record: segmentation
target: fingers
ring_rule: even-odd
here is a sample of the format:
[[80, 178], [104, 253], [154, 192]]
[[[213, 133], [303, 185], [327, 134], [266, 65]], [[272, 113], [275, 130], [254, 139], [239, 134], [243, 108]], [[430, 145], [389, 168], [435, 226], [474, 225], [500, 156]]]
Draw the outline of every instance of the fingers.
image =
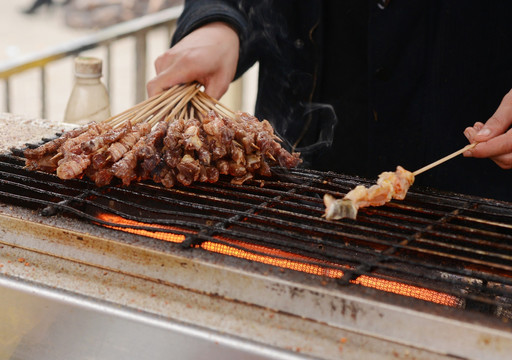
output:
[[176, 79], [177, 77], [173, 71], [168, 71], [173, 69], [173, 66], [176, 62], [175, 56], [173, 56], [171, 51], [168, 50], [157, 58], [154, 63], [155, 66], [156, 76], [152, 79], [146, 84], [146, 88], [149, 98], [160, 93], [178, 83]]
[[154, 63], [156, 74], [158, 75], [167, 68], [171, 66], [174, 61], [173, 62], [174, 57], [170, 51], [167, 51], [157, 57]]
[[512, 131], [510, 130], [503, 134], [495, 137], [485, 142], [479, 143], [476, 147], [471, 150], [472, 156], [481, 158], [486, 157], [494, 158], [505, 154], [512, 153]]
[[477, 133], [474, 137], [474, 142], [483, 142], [502, 134], [507, 131], [512, 123], [512, 90], [506, 94], [501, 103], [496, 111], [493, 115]]
[[178, 69], [174, 68], [170, 68], [166, 69], [147, 83], [146, 87], [149, 98], [166, 90], [174, 85], [196, 81], [203, 85], [204, 85], [206, 94], [218, 100], [227, 92], [232, 77], [221, 74], [200, 74], [203, 76], [199, 76], [198, 72], [192, 67], [179, 67]]
[[156, 77], [148, 82], [146, 87], [149, 96], [153, 96], [177, 84], [196, 81], [204, 85], [207, 94], [218, 99], [226, 92], [235, 75], [239, 52], [239, 41], [238, 34], [229, 26], [220, 22], [215, 22], [203, 26], [189, 34], [155, 60]]
[[[197, 68], [201, 65], [196, 65], [196, 61], [193, 54], [181, 52], [177, 53], [172, 49], [170, 49], [155, 60], [155, 67], [157, 75], [147, 83], [146, 88], [149, 97], [153, 96], [175, 85], [195, 81], [201, 82], [206, 75], [202, 69]], [[187, 66], [183, 65], [185, 64], [190, 64]]]
[[183, 83], [188, 81], [182, 81], [182, 79], [186, 77], [181, 74], [177, 72], [168, 71], [164, 71], [149, 81], [146, 85], [146, 89], [149, 97], [156, 95], [164, 91], [177, 84]]
[[505, 154], [507, 155], [500, 156], [492, 159], [495, 163], [503, 169], [508, 170], [508, 169], [512, 169], [512, 154]]
[[474, 143], [475, 141], [476, 134], [483, 128], [484, 124], [480, 122], [476, 122], [473, 127], [468, 127], [464, 130], [464, 134], [470, 143]]
[[215, 99], [219, 100], [227, 91], [231, 80], [227, 77], [220, 74], [217, 75], [212, 77], [208, 79], [203, 83], [205, 87], [205, 93]]
[[[499, 166], [504, 169], [512, 169], [512, 130], [506, 131], [506, 133], [493, 138], [487, 141], [479, 143], [472, 149], [464, 152], [463, 156], [467, 157], [484, 158], [489, 158], [495, 162]], [[470, 142], [473, 143], [476, 141], [473, 141], [477, 135], [478, 131], [474, 126], [466, 129], [464, 133]]]
[[475, 123], [473, 127], [469, 127], [464, 130], [464, 134], [470, 143], [479, 143], [472, 149], [467, 151], [463, 154], [465, 157], [486, 158], [492, 159], [496, 164], [504, 169], [508, 169], [512, 168], [512, 131], [510, 127], [512, 123], [512, 89], [504, 97], [498, 108], [491, 118], [484, 124], [479, 122]]
[[478, 131], [479, 131], [484, 127], [484, 123], [480, 122], [476, 122], [474, 125], [474, 128]]
[[[464, 134], [465, 136], [471, 144], [476, 143], [475, 138], [478, 132], [483, 128], [484, 124], [480, 122], [476, 122], [473, 127], [468, 127], [464, 130]], [[472, 149], [464, 152], [463, 155], [465, 157], [473, 157]]]

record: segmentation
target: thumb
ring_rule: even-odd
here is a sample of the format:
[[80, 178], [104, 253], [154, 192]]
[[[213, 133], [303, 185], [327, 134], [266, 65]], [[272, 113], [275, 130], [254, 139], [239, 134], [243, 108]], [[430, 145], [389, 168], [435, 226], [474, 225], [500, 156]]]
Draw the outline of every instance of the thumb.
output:
[[506, 94], [495, 113], [493, 115], [477, 133], [473, 139], [477, 142], [483, 142], [502, 134], [506, 132], [509, 128], [512, 123], [512, 90]]

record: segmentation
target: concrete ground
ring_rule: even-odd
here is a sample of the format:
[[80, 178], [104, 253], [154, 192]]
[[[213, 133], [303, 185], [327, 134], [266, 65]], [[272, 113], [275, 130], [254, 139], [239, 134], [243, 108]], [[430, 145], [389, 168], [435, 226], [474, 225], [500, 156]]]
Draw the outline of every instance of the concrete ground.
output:
[[21, 55], [43, 50], [48, 47], [57, 45], [62, 42], [71, 40], [89, 33], [94, 30], [80, 30], [67, 27], [64, 22], [64, 11], [62, 6], [56, 5], [49, 8], [46, 7], [40, 8], [38, 12], [32, 15], [24, 15], [21, 10], [28, 8], [35, 0], [0, 0], [0, 62]]

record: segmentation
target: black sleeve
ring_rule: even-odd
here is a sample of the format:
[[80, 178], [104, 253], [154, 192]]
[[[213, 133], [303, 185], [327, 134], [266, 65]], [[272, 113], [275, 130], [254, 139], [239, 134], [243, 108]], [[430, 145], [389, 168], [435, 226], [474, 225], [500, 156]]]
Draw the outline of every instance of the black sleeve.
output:
[[249, 34], [252, 27], [248, 20], [248, 14], [250, 10], [250, 5], [243, 5], [243, 3], [249, 3], [249, 2], [237, 0], [186, 0], [183, 11], [178, 20], [178, 25], [173, 37], [171, 46], [175, 44], [191, 32], [202, 26], [212, 22], [222, 21], [231, 26], [238, 34], [240, 41], [240, 52], [236, 75], [236, 79], [240, 76], [256, 62], [255, 52], [249, 50], [254, 47], [250, 43], [250, 38]]

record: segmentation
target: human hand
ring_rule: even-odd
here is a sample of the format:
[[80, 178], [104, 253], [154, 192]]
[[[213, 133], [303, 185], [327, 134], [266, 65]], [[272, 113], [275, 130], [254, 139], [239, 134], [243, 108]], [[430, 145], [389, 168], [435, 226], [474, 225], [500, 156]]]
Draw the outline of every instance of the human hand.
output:
[[238, 61], [239, 51], [239, 40], [237, 32], [223, 22], [214, 22], [197, 29], [185, 37], [155, 60], [156, 76], [147, 83], [147, 92], [150, 97], [162, 92], [174, 85], [196, 81], [204, 86], [207, 94], [218, 100], [227, 90], [230, 83], [234, 78]]
[[480, 122], [475, 123], [473, 127], [469, 127], [465, 129], [464, 134], [471, 143], [479, 143], [472, 149], [467, 151], [463, 154], [465, 157], [486, 158], [490, 158], [499, 166], [504, 169], [512, 169], [512, 129], [510, 128], [512, 124], [512, 90], [506, 94], [498, 108], [492, 117], [484, 124]]

